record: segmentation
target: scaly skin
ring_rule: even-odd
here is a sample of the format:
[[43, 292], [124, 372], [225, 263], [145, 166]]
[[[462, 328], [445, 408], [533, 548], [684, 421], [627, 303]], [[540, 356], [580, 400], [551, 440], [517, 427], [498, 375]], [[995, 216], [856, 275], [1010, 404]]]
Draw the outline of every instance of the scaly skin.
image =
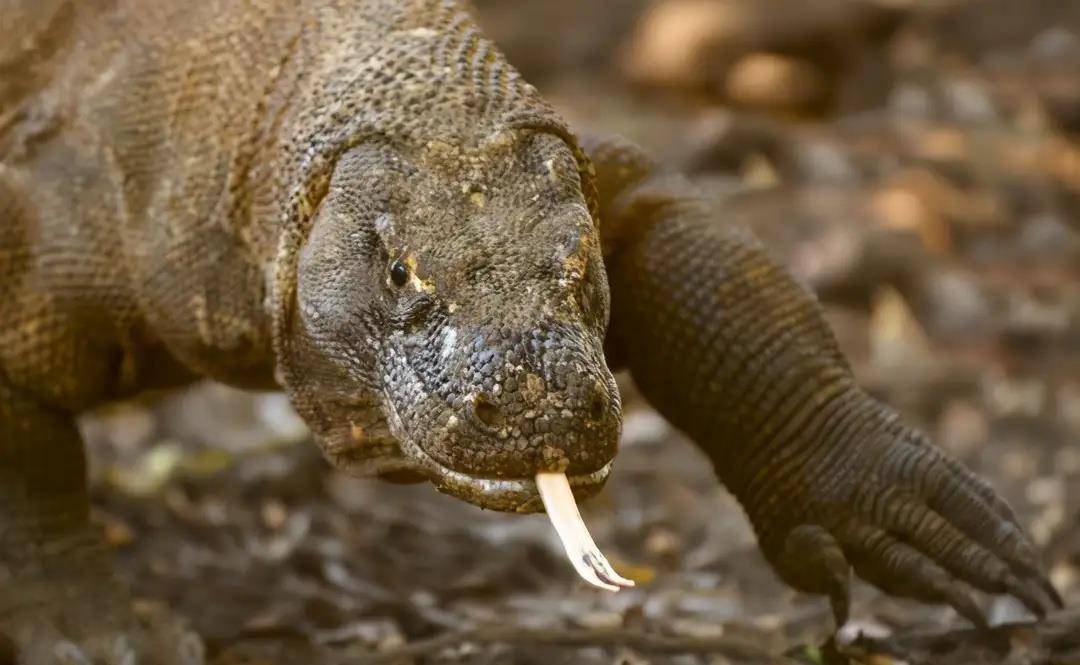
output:
[[[848, 566], [888, 591], [951, 604], [978, 623], [969, 587], [1013, 593], [1040, 614], [1057, 601], [1014, 517], [992, 491], [857, 389], [813, 298], [677, 178], [658, 176], [650, 160], [625, 142], [595, 140], [585, 149], [452, 0], [209, 1], [196, 4], [143, 0], [21, 1], [0, 4], [0, 26], [25, 38], [0, 45], [0, 557], [0, 622], [34, 663], [63, 637], [118, 663], [128, 650], [147, 652], [177, 625], [137, 625], [108, 576], [103, 558], [86, 523], [88, 502], [75, 414], [104, 402], [205, 376], [239, 386], [284, 388], [332, 462], [351, 471], [402, 480], [427, 479], [444, 491], [484, 507], [525, 512], [541, 508], [531, 478], [538, 470], [566, 470], [582, 497], [598, 490], [608, 474], [620, 427], [618, 395], [605, 357], [629, 367], [650, 401], [700, 443], [753, 519], [765, 554], [785, 579], [799, 588], [832, 596], [838, 622], [846, 617]], [[100, 604], [76, 604], [48, 581], [70, 570], [65, 586]], [[195, 648], [171, 659], [195, 663]]]

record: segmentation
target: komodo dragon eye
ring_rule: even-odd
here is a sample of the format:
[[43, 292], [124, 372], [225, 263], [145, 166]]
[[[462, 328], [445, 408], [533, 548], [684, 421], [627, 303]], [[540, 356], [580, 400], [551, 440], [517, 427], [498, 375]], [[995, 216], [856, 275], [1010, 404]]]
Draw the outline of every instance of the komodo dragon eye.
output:
[[395, 286], [402, 287], [408, 282], [409, 272], [407, 265], [399, 259], [393, 261], [390, 266], [389, 269], [390, 278]]

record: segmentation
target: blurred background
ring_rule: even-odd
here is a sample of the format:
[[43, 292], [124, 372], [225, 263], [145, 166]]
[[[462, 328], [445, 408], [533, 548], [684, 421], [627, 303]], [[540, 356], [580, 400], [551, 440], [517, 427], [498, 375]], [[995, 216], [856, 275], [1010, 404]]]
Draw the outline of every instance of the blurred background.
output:
[[[751, 227], [792, 271], [816, 290], [861, 382], [986, 478], [1013, 504], [1043, 553], [1054, 582], [1074, 607], [1080, 604], [1080, 0], [475, 0], [480, 21], [513, 61], [577, 129], [600, 129], [630, 136], [722, 197], [730, 223]], [[83, 421], [92, 448], [96, 511], [146, 607], [172, 604], [206, 637], [213, 663], [361, 663], [374, 652], [407, 649], [384, 662], [509, 663], [613, 663], [844, 662], [817, 648], [831, 631], [827, 604], [784, 588], [766, 567], [739, 507], [716, 482], [705, 459], [643, 403], [623, 376], [627, 420], [617, 469], [604, 494], [585, 505], [585, 518], [605, 553], [640, 587], [613, 596], [588, 589], [573, 574], [545, 517], [485, 513], [422, 486], [404, 487], [346, 478], [329, 470], [284, 398], [204, 385], [162, 399], [118, 406]], [[966, 631], [952, 610], [897, 601], [860, 586], [849, 629], [871, 637], [864, 662], [1080, 663], [1080, 618], [1072, 613], [1040, 634], [1020, 629], [990, 642]], [[987, 598], [991, 620], [1008, 621], [1022, 616], [1007, 600]], [[437, 638], [454, 631], [476, 631], [471, 640]]]

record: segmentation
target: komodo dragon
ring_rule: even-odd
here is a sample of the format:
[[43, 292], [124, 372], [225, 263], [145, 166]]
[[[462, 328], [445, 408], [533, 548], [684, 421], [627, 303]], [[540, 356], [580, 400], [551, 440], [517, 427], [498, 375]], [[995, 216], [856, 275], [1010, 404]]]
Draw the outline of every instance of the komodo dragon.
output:
[[747, 234], [723, 224], [723, 210], [624, 140], [576, 137], [453, 0], [5, 0], [0, 6], [0, 623], [26, 662], [49, 662], [52, 644], [118, 659], [108, 637], [124, 634], [130, 651], [152, 652], [152, 627], [136, 626], [89, 517], [84, 454], [74, 415], [105, 402], [206, 377], [241, 387], [284, 389], [334, 466], [399, 481], [421, 479], [477, 506], [510, 511], [540, 510], [534, 473], [565, 472], [581, 499], [599, 490], [610, 470], [620, 430], [620, 400], [610, 370], [627, 367], [649, 402], [700, 446], [747, 512], [770, 565], [793, 588], [830, 596], [837, 623], [847, 619], [849, 570], [890, 593], [950, 605], [973, 623], [984, 623], [973, 590], [1012, 594], [1039, 616], [1061, 603], [1009, 507], [983, 482], [857, 386], [816, 301]]

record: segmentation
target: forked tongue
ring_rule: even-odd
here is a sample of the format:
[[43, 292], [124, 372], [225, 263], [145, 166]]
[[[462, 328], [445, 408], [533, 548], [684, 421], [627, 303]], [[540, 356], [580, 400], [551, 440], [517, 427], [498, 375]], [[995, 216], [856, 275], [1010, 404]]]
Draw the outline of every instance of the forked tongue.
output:
[[562, 473], [541, 472], [536, 475], [536, 484], [547, 514], [555, 529], [574, 568], [584, 580], [597, 587], [611, 591], [634, 586], [634, 582], [618, 575], [597, 547], [580, 515], [567, 476]]

